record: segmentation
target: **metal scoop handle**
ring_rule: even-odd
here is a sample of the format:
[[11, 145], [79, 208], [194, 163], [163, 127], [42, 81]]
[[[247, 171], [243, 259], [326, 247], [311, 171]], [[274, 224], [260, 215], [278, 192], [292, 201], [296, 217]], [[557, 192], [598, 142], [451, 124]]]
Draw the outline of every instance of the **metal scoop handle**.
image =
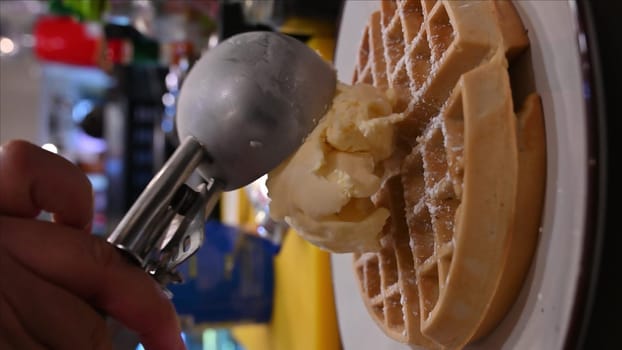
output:
[[187, 137], [151, 181], [107, 239], [108, 242], [120, 249], [138, 265], [144, 269], [163, 285], [179, 280], [175, 268], [198, 250], [202, 243], [204, 235], [203, 228], [204, 219], [213, 209], [224, 186], [215, 179], [200, 185], [196, 192], [184, 183], [201, 162], [206, 162], [206, 155], [203, 147], [194, 137]]

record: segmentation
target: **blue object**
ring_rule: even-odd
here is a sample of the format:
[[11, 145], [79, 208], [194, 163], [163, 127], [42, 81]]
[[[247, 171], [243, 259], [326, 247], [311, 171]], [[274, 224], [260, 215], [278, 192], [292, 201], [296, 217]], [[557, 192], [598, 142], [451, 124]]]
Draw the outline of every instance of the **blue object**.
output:
[[272, 313], [274, 286], [274, 278], [273, 261], [276, 250], [273, 244], [267, 240], [257, 236], [248, 234], [235, 227], [224, 225], [216, 221], [210, 221], [205, 224], [206, 233], [205, 242], [195, 255], [179, 268], [185, 280], [182, 284], [168, 286], [174, 295], [173, 302], [179, 315], [193, 315], [195, 323], [265, 323], [269, 321]]

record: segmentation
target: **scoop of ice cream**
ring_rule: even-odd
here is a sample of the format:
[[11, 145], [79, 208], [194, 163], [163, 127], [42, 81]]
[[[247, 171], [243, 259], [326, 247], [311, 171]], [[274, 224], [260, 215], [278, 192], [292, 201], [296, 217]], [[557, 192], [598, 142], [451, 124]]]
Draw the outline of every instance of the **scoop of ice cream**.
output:
[[388, 209], [375, 207], [370, 198], [381, 186], [379, 163], [392, 154], [394, 147], [394, 124], [404, 118], [402, 114], [393, 113], [394, 97], [366, 84], [350, 86], [339, 84], [332, 106], [295, 154], [268, 175], [267, 186], [270, 199], [270, 214], [276, 220], [284, 220], [304, 238], [322, 248], [335, 252], [356, 252], [373, 251], [379, 249], [378, 236], [389, 215]]

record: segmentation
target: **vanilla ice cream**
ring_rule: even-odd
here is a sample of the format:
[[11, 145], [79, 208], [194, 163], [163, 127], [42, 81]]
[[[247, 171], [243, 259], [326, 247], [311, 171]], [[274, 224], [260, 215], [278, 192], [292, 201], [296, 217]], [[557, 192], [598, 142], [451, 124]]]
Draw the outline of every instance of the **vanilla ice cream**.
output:
[[404, 118], [401, 113], [393, 113], [394, 97], [389, 93], [383, 92], [369, 85], [361, 84], [350, 86], [339, 84], [332, 106], [295, 154], [268, 175], [267, 185], [270, 199], [270, 214], [276, 220], [284, 220], [290, 225], [305, 239], [324, 249], [336, 252], [357, 252], [379, 250], [378, 236], [389, 215], [388, 209], [375, 207], [370, 198], [379, 188], [381, 183], [379, 164], [393, 153], [394, 145], [394, 124]]

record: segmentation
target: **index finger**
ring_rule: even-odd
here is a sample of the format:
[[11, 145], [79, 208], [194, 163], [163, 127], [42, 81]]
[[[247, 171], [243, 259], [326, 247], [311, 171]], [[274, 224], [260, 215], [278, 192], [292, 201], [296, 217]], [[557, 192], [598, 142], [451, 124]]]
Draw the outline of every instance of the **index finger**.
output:
[[0, 214], [24, 217], [35, 217], [42, 209], [54, 214], [55, 221], [80, 229], [87, 229], [91, 224], [93, 212], [93, 201], [91, 185], [89, 181], [79, 168], [67, 160], [61, 157], [25, 141], [15, 140], [0, 146]]
[[171, 350], [184, 348], [180, 337], [181, 331], [175, 311], [169, 299], [150, 276], [138, 268], [129, 264], [125, 260], [113, 246], [93, 235], [76, 234], [75, 230], [55, 224], [47, 222], [0, 216], [0, 250], [0, 254], [9, 254], [26, 267], [45, 279], [65, 289], [106, 313], [139, 334], [141, 340], [148, 350]]

